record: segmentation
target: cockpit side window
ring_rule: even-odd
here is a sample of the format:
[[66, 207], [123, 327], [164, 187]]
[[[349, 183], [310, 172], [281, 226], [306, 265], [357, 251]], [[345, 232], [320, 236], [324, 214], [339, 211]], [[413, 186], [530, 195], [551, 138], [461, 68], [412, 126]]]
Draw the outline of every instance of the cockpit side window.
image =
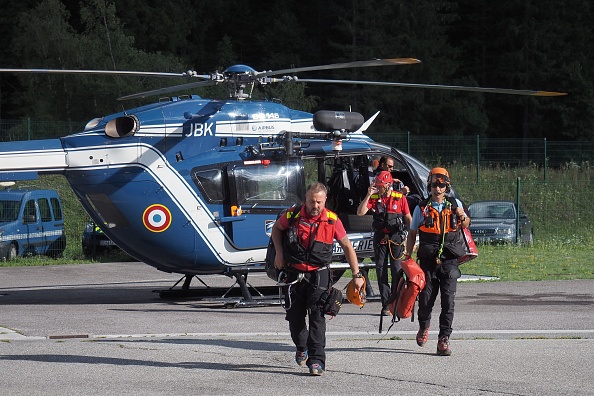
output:
[[217, 169], [209, 168], [211, 169], [193, 170], [192, 173], [192, 179], [208, 203], [222, 203], [226, 197], [225, 194], [225, 189], [223, 181], [224, 179], [222, 169]]
[[296, 163], [286, 162], [288, 163], [273, 163], [265, 166], [261, 165], [239, 165], [233, 168], [233, 172], [237, 197], [237, 204], [241, 206], [246, 213], [253, 213], [264, 210], [275, 208], [285, 208], [295, 204], [301, 203], [301, 197], [304, 193], [302, 183], [302, 174], [301, 167]]

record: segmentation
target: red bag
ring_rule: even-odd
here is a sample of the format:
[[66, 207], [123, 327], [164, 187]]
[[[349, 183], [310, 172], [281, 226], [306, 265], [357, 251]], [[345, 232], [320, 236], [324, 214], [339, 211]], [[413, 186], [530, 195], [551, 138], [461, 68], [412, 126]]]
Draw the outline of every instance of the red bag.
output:
[[401, 261], [402, 270], [399, 271], [398, 280], [392, 294], [388, 308], [394, 317], [401, 319], [405, 319], [412, 316], [416, 299], [421, 290], [425, 287], [426, 280], [424, 272], [416, 262], [411, 258]]
[[478, 256], [478, 251], [476, 245], [470, 232], [468, 228], [462, 228], [463, 234], [462, 234], [465, 245], [465, 249], [466, 253], [464, 256], [458, 258], [458, 263], [461, 264], [472, 260]]

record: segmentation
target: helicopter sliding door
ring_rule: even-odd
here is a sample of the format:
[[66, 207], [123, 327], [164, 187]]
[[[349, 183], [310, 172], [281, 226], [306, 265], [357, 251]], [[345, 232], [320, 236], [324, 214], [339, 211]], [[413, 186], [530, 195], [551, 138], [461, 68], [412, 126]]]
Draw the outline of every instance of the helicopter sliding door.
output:
[[305, 193], [303, 170], [302, 162], [296, 158], [278, 162], [262, 160], [250, 161], [231, 164], [227, 167], [230, 193], [230, 215], [233, 219], [227, 223], [234, 243], [238, 249], [249, 249], [265, 247], [268, 243], [272, 226], [278, 215], [281, 211], [293, 205], [301, 203]]

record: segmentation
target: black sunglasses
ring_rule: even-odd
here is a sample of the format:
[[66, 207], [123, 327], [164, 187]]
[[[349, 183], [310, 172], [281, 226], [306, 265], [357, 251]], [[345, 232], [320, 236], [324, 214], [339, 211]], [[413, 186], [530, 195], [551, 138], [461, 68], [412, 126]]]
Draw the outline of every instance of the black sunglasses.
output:
[[431, 185], [432, 188], [437, 188], [435, 187], [444, 188], [447, 186], [446, 183], [440, 182], [432, 182]]

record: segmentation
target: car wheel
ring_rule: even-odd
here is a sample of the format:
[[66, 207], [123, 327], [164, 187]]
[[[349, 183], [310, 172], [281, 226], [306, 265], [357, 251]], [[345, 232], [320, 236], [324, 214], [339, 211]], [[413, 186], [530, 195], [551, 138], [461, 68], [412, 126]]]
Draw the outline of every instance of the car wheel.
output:
[[10, 261], [16, 258], [18, 253], [16, 245], [13, 243], [11, 243], [11, 244], [5, 258], [6, 258], [6, 261]]

